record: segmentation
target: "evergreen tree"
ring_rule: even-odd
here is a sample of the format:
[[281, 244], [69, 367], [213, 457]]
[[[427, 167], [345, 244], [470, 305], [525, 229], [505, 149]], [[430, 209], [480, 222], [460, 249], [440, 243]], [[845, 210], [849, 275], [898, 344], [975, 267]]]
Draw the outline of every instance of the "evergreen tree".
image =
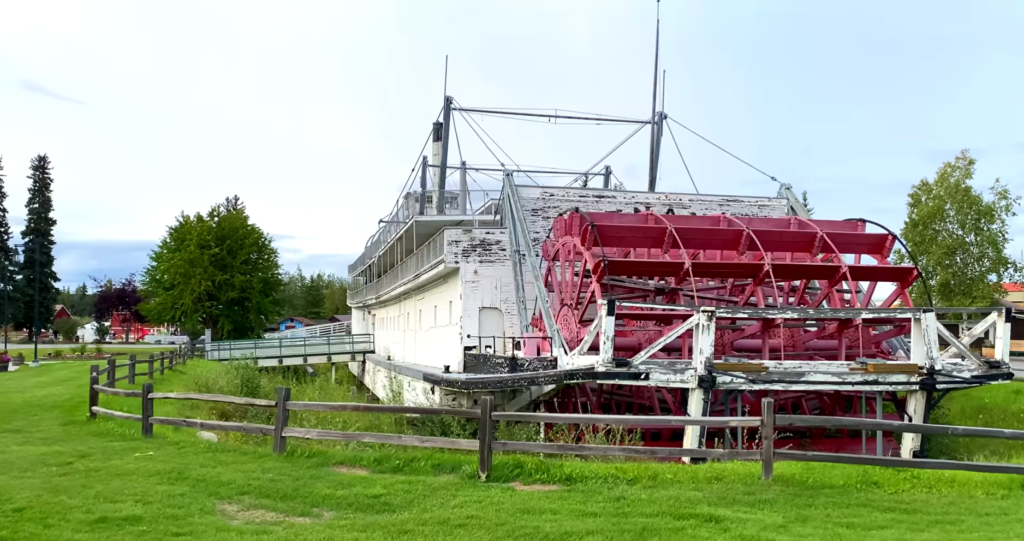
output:
[[[6, 306], [0, 306], [1, 315], [6, 318], [3, 323], [5, 324], [10, 322], [15, 312], [16, 298], [12, 291], [14, 283], [17, 277], [17, 271], [12, 243], [13, 235], [10, 228], [6, 206], [7, 195], [4, 182], [5, 176], [3, 172], [2, 156], [0, 156], [0, 303], [6, 302]], [[6, 297], [2, 295], [5, 289], [7, 293]], [[0, 331], [2, 331], [2, 325], [0, 325]]]
[[[46, 154], [39, 154], [31, 160], [29, 196], [26, 205], [26, 225], [20, 234], [25, 244], [20, 270], [20, 279], [16, 285], [15, 290], [21, 300], [14, 322], [17, 327], [28, 330], [31, 337], [41, 329], [50, 327], [59, 291], [55, 284], [60, 281], [54, 269], [53, 249], [55, 245], [54, 230], [56, 223], [53, 213], [51, 162]], [[37, 305], [39, 310], [38, 317], [40, 329], [34, 329], [36, 318], [34, 310]], [[35, 297], [37, 288], [37, 268], [38, 272], [38, 303]]]

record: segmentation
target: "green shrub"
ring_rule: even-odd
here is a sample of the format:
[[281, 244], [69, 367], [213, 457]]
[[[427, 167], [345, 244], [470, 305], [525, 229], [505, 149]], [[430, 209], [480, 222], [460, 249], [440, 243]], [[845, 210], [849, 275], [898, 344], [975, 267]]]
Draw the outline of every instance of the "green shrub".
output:
[[64, 356], [64, 351], [61, 349], [56, 349], [52, 351], [52, 356], [56, 358], [60, 358]]
[[94, 346], [94, 353], [99, 354], [103, 354], [104, 350], [102, 346], [98, 343], [97, 342]]
[[88, 351], [88, 345], [83, 342], [73, 347], [72, 350], [75, 353], [79, 355], [86, 355]]
[[78, 325], [74, 319], [70, 318], [62, 318], [53, 322], [52, 326], [54, 331], [59, 335], [62, 340], [73, 340], [77, 333]]

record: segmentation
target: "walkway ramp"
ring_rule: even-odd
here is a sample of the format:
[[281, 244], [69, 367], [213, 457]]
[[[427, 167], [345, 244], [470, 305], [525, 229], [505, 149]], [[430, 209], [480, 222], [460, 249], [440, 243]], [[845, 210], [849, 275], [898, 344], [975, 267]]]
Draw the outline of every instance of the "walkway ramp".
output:
[[372, 334], [347, 334], [313, 337], [275, 338], [213, 342], [206, 345], [206, 359], [222, 361], [235, 360], [255, 360], [258, 366], [279, 366], [344, 362], [355, 360], [363, 360], [365, 354], [374, 353], [374, 338]]

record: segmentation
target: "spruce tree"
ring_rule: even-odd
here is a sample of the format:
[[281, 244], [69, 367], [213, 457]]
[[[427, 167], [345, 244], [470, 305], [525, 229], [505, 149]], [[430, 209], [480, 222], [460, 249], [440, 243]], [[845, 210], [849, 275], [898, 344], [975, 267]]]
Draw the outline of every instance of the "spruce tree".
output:
[[[0, 155], [0, 304], [0, 317], [5, 318], [1, 324], [8, 324], [16, 312], [13, 308], [16, 304], [16, 299], [12, 291], [14, 283], [17, 277], [17, 271], [12, 243], [13, 235], [10, 228], [6, 206], [7, 195], [4, 180], [2, 157]], [[0, 332], [2, 332], [2, 325], [0, 325]], [[7, 294], [3, 296], [5, 290]]]
[[[51, 162], [46, 154], [39, 154], [31, 160], [29, 196], [26, 205], [26, 225], [20, 234], [25, 244], [16, 291], [21, 302], [14, 322], [16, 326], [29, 331], [29, 336], [35, 336], [35, 332], [50, 327], [59, 291], [55, 285], [59, 280], [54, 268], [53, 249], [55, 245], [54, 230], [56, 223], [53, 213]], [[39, 310], [38, 319], [40, 329], [34, 329], [35, 319], [34, 309], [37, 305]], [[38, 273], [38, 303], [36, 303], [37, 269]]]

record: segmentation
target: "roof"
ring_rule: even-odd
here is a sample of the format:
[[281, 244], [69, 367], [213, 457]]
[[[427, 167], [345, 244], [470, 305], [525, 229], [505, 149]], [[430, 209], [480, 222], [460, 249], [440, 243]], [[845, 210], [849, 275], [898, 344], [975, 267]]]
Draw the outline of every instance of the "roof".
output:
[[1024, 292], [1024, 283], [1003, 283], [1002, 285], [1004, 290], [1008, 292]]
[[339, 323], [350, 322], [353, 316], [350, 315], [334, 315], [330, 317], [330, 321]]
[[318, 324], [318, 321], [311, 319], [298, 316], [289, 316], [278, 321], [278, 324], [291, 320], [301, 323], [305, 326], [307, 325], [309, 326]]
[[67, 310], [67, 309], [64, 305], [60, 304], [56, 304], [54, 308], [55, 312], [59, 312], [62, 310]]

